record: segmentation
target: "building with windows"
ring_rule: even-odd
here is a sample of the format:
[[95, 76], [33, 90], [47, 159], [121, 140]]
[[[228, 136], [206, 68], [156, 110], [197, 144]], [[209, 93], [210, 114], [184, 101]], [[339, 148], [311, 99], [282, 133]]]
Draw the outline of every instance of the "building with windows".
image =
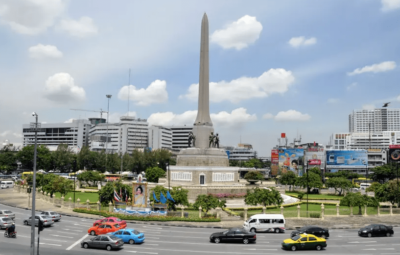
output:
[[92, 151], [97, 151], [106, 150], [108, 152], [120, 153], [118, 152], [127, 153], [125, 152], [131, 153], [135, 149], [145, 149], [148, 145], [148, 124], [147, 119], [142, 119], [129, 116], [122, 116], [119, 123], [99, 123], [91, 128], [89, 132], [90, 140], [90, 147]]
[[166, 128], [170, 129], [172, 133], [172, 150], [176, 152], [178, 152], [182, 149], [184, 149], [188, 148], [188, 141], [189, 133], [193, 131], [193, 126], [189, 126], [184, 125], [180, 126], [167, 126]]
[[253, 148], [251, 144], [238, 144], [238, 146], [229, 151], [229, 160], [246, 161], [251, 160], [249, 159], [255, 158], [257, 157], [257, 153]]
[[351, 133], [355, 132], [366, 133], [374, 132], [393, 131], [400, 131], [400, 109], [380, 108], [381, 109], [365, 110], [354, 110], [349, 116], [349, 132]]
[[[75, 151], [79, 151], [83, 146], [87, 146], [89, 141], [89, 132], [91, 125], [90, 121], [85, 119], [79, 119], [71, 121], [73, 123], [42, 123], [37, 133], [37, 144], [46, 146], [53, 151], [57, 149], [58, 145], [62, 144], [66, 144]], [[31, 128], [29, 124], [23, 124], [23, 146], [31, 145], [35, 143], [35, 132]]]
[[148, 132], [148, 147], [152, 148], [153, 150], [158, 149], [165, 149], [172, 150], [172, 132], [170, 128], [168, 128], [160, 126], [150, 126]]
[[333, 149], [374, 149], [387, 150], [390, 145], [400, 144], [400, 131], [385, 131], [381, 132], [376, 132], [370, 133], [366, 132], [362, 133], [358, 132], [352, 133], [336, 133], [332, 135], [332, 145]]

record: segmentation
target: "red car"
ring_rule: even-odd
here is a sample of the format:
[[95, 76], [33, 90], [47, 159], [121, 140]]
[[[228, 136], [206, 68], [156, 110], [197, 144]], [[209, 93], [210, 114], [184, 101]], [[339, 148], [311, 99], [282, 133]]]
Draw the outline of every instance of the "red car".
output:
[[126, 228], [122, 226], [117, 223], [101, 223], [100, 225], [96, 226], [94, 226], [88, 229], [88, 234], [91, 235], [100, 235], [118, 231], [119, 229], [123, 229]]
[[125, 229], [127, 224], [125, 220], [122, 220], [118, 218], [114, 217], [108, 217], [100, 220], [96, 220], [93, 224], [93, 226], [98, 226], [99, 224], [106, 223], [118, 223], [121, 227], [122, 225]]

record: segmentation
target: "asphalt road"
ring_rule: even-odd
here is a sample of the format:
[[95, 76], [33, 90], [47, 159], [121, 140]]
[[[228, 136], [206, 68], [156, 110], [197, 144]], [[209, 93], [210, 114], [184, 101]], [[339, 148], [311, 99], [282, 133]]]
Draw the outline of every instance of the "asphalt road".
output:
[[[92, 224], [92, 220], [74, 217], [62, 216], [61, 222], [57, 222], [51, 227], [46, 228], [40, 235], [40, 255], [55, 254], [121, 254], [154, 254], [167, 255], [192, 254], [218, 254], [222, 255], [227, 254], [281, 254], [289, 252], [281, 249], [281, 243], [283, 239], [289, 238], [290, 232], [282, 234], [257, 233], [257, 240], [256, 244], [228, 243], [213, 244], [208, 241], [211, 233], [223, 231], [218, 229], [175, 227], [128, 223], [128, 228], [134, 228], [145, 233], [146, 242], [139, 245], [125, 244], [123, 249], [109, 252], [104, 250], [82, 249], [80, 245], [81, 240], [88, 238], [87, 230]], [[389, 255], [400, 254], [400, 228], [395, 228], [395, 235], [391, 237], [362, 238], [357, 236], [357, 229], [345, 230], [330, 230], [331, 237], [327, 240], [328, 247], [322, 251], [295, 251], [300, 254], [319, 253], [333, 255], [360, 254], [365, 255], [374, 254]], [[30, 242], [30, 226], [23, 226], [23, 219], [30, 214], [29, 210], [14, 208], [0, 204], [0, 209], [9, 209], [16, 213], [16, 222], [18, 235], [17, 239], [7, 238], [0, 234], [0, 255], [29, 254]]]

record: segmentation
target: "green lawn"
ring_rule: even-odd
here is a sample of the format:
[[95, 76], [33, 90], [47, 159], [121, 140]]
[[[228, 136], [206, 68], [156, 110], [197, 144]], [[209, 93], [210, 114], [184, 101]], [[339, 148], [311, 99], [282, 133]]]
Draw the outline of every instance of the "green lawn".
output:
[[[89, 199], [91, 203], [95, 203], [99, 200], [99, 196], [98, 193], [88, 193], [76, 192], [75, 195], [75, 200], [77, 200], [79, 198], [81, 202], [85, 202]], [[73, 202], [74, 200], [74, 192], [70, 192], [65, 196], [64, 201], [69, 201], [70, 196], [71, 197]], [[56, 198], [61, 198], [61, 194], [60, 193], [56, 193]]]
[[[315, 200], [322, 199], [326, 199], [339, 200], [343, 198], [343, 196], [334, 195], [324, 194], [308, 194], [308, 198], [311, 199]], [[298, 193], [294, 192], [287, 192], [286, 190], [285, 194], [289, 196], [297, 197], [298, 195]], [[302, 200], [305, 200], [307, 196], [307, 194], [305, 194]]]
[[[284, 207], [284, 217], [297, 217], [297, 206], [293, 206], [289, 207]], [[321, 206], [314, 204], [308, 204], [308, 213], [321, 213]], [[325, 215], [336, 215], [336, 205], [325, 205]], [[339, 215], [350, 215], [350, 207], [344, 206], [339, 206]], [[307, 204], [303, 203], [300, 207], [300, 217], [307, 217]], [[377, 208], [373, 207], [367, 207], [367, 215], [377, 215]], [[280, 214], [281, 212], [279, 208], [274, 208], [272, 209], [267, 209], [266, 212], [268, 214]], [[262, 210], [248, 210], [248, 217], [253, 215], [262, 213]], [[358, 214], [358, 207], [353, 207], [353, 215]], [[243, 217], [243, 211], [235, 211], [233, 211], [239, 213]], [[381, 209], [381, 214], [388, 214], [388, 211], [382, 211]], [[362, 213], [364, 213], [364, 206], [362, 209]]]

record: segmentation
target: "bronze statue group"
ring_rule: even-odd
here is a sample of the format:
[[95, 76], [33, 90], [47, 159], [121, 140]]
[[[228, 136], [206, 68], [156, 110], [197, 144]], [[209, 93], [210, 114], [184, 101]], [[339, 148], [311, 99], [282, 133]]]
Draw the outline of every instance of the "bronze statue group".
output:
[[[209, 137], [209, 147], [212, 148], [219, 148], [219, 137], [217, 132], [214, 136], [214, 134], [212, 131]], [[195, 147], [195, 143], [196, 139], [195, 135], [191, 132], [190, 131], [188, 138], [188, 147]]]

